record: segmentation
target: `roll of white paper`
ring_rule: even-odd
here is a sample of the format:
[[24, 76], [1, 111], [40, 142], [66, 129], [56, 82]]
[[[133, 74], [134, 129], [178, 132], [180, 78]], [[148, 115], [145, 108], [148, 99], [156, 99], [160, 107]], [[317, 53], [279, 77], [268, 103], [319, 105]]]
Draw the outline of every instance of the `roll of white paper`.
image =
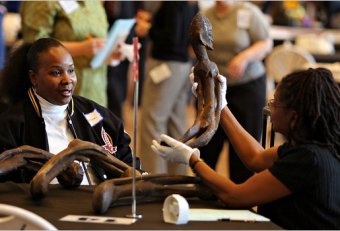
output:
[[163, 216], [164, 222], [168, 223], [177, 224], [184, 224], [188, 223], [189, 219], [189, 205], [186, 199], [182, 196], [178, 194], [172, 194], [166, 198], [163, 204]]

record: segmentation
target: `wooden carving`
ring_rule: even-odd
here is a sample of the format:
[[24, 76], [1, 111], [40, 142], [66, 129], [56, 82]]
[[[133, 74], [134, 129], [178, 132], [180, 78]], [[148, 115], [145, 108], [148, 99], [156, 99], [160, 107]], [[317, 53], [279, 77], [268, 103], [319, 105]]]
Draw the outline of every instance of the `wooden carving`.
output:
[[194, 81], [198, 83], [197, 90], [198, 113], [193, 125], [190, 127], [180, 140], [193, 148], [205, 146], [210, 140], [217, 130], [220, 118], [221, 104], [220, 84], [217, 77], [219, 73], [217, 66], [214, 62], [210, 61], [206, 50], [213, 50], [212, 27], [208, 19], [204, 16], [198, 13], [193, 19], [191, 23], [189, 35], [191, 45], [197, 58], [197, 62], [194, 67], [193, 74], [194, 72]]

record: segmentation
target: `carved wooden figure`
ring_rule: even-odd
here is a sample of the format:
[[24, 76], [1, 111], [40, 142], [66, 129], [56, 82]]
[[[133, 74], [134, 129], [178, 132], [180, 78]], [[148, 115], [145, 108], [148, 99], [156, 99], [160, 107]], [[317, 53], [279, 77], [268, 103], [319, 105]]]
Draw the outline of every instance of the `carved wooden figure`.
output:
[[198, 112], [194, 123], [187, 131], [180, 140], [193, 148], [204, 146], [208, 143], [217, 130], [220, 118], [221, 104], [220, 85], [217, 77], [219, 73], [217, 66], [214, 62], [210, 61], [206, 49], [213, 50], [212, 26], [207, 18], [201, 14], [197, 14], [192, 20], [189, 34], [190, 42], [197, 58], [197, 62], [194, 67], [194, 81], [198, 83], [197, 90]]

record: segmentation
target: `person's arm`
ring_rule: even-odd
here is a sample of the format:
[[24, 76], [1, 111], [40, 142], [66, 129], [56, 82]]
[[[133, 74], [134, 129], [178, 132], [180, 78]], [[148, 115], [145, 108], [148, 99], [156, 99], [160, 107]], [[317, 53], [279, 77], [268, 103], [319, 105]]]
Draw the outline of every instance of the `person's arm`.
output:
[[[195, 172], [223, 203], [230, 207], [235, 208], [250, 207], [270, 202], [288, 195], [292, 192], [287, 187], [276, 178], [267, 170], [261, 172], [252, 176], [245, 182], [241, 184], [235, 184], [229, 179], [219, 174], [208, 166], [205, 162], [197, 162], [194, 168]], [[190, 166], [199, 158], [195, 155], [192, 155], [190, 159]]]
[[256, 42], [246, 49], [240, 52], [237, 56], [238, 56], [243, 59], [244, 59], [248, 62], [255, 61], [263, 60], [272, 49], [273, 45], [273, 43], [272, 39], [268, 38], [268, 39], [261, 40]]
[[228, 63], [228, 77], [237, 78], [242, 76], [249, 62], [261, 60], [263, 60], [266, 56], [271, 50], [273, 46], [273, 42], [272, 39], [268, 38], [269, 39], [260, 40], [256, 42], [252, 45], [239, 53]]
[[230, 207], [238, 208], [243, 207], [248, 207], [265, 203], [281, 198], [290, 194], [290, 190], [267, 170], [265, 170], [258, 174], [254, 175], [245, 182], [241, 184], [236, 184], [226, 177], [220, 175], [212, 169], [199, 158], [200, 154], [199, 150], [191, 148], [185, 144], [163, 134], [160, 138], [160, 142], [163, 142], [167, 145], [161, 145], [158, 141], [153, 140], [151, 147], [153, 151], [168, 161], [190, 165], [197, 175], [201, 177], [202, 181], [210, 188], [219, 199]]
[[[225, 97], [227, 89], [226, 78], [220, 75], [218, 77], [220, 84], [221, 90], [220, 94], [222, 95], [220, 123], [229, 138], [229, 140], [236, 151], [238, 155], [244, 164], [247, 168], [254, 172], [259, 172], [271, 166], [277, 158], [277, 147], [270, 148], [265, 150], [256, 139], [253, 138], [239, 123], [227, 106], [227, 101]], [[189, 78], [192, 83], [192, 93], [196, 96], [197, 83], [194, 82], [194, 76], [192, 72], [189, 76]]]
[[[23, 40], [26, 42], [33, 42], [40, 38], [53, 36], [56, 16], [60, 7], [59, 2], [47, 1], [43, 1], [39, 2], [21, 2], [20, 14], [22, 18], [22, 28]], [[105, 43], [105, 38], [94, 38], [89, 35], [86, 39], [79, 41], [61, 41], [63, 44], [69, 51], [72, 57], [82, 56], [86, 56], [91, 57], [104, 47]]]
[[242, 6], [244, 6], [246, 11], [248, 11], [251, 18], [249, 24], [248, 30], [247, 30], [249, 37], [250, 45], [237, 54], [228, 64], [228, 77], [234, 78], [238, 78], [242, 77], [246, 69], [247, 65], [251, 62], [263, 60], [272, 49], [273, 45], [273, 41], [270, 36], [269, 29], [269, 25], [260, 9], [252, 4], [246, 4]]
[[104, 48], [105, 44], [105, 39], [99, 38], [92, 38], [90, 37], [85, 40], [81, 41], [61, 41], [62, 43], [68, 50], [72, 56], [72, 57], [85, 56], [92, 57], [102, 49]]
[[239, 157], [248, 169], [255, 172], [259, 172], [271, 166], [277, 158], [277, 151], [278, 147], [268, 148], [270, 149], [264, 149], [257, 140], [252, 137], [239, 123], [233, 115], [228, 107], [224, 107], [221, 112], [220, 123], [222, 127], [227, 135], [231, 144], [235, 150]]

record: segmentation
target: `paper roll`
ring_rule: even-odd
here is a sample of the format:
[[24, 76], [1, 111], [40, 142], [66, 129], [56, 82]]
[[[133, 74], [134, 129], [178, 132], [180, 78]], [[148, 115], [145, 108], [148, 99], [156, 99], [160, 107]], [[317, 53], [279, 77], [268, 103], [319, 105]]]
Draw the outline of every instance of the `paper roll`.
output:
[[163, 204], [163, 216], [164, 222], [168, 223], [177, 224], [184, 224], [188, 223], [189, 217], [189, 205], [186, 199], [182, 196], [178, 194], [172, 194], [166, 198]]

